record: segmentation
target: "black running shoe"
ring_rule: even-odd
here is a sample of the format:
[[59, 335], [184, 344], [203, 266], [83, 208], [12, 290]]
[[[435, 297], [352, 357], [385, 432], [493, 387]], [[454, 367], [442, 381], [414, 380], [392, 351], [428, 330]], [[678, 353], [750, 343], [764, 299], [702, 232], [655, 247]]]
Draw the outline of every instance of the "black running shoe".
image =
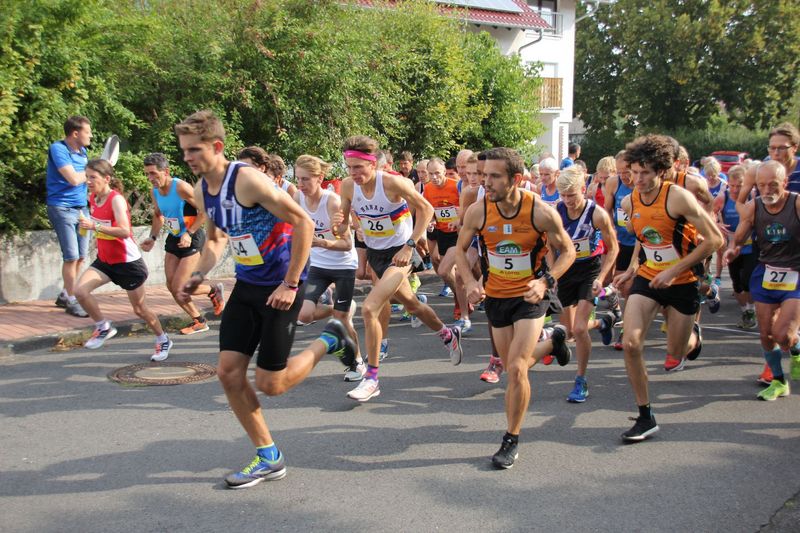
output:
[[338, 319], [330, 319], [322, 331], [336, 337], [338, 341], [336, 346], [329, 352], [340, 360], [344, 366], [351, 367], [356, 363], [356, 348], [354, 343], [343, 324]]
[[513, 467], [514, 462], [518, 457], [518, 445], [509, 439], [504, 437], [500, 449], [492, 456], [492, 462], [495, 467], [499, 469], [508, 469]]
[[634, 426], [629, 430], [622, 434], [623, 441], [630, 442], [639, 442], [644, 440], [654, 434], [660, 429], [654, 417], [648, 418], [639, 417], [635, 418], [631, 417], [631, 420], [635, 420]]
[[608, 312], [599, 317], [601, 324], [599, 328], [600, 334], [601, 332], [602, 343], [607, 346], [610, 345], [613, 339], [613, 330], [614, 318], [613, 313]]
[[694, 322], [693, 330], [697, 337], [697, 343], [694, 349], [687, 353], [686, 358], [693, 361], [697, 359], [702, 349], [702, 333], [701, 328], [698, 322]]
[[562, 325], [558, 325], [553, 328], [551, 339], [553, 346], [551, 355], [555, 357], [560, 366], [565, 366], [570, 362], [571, 356], [571, 351], [566, 342], [566, 328]]

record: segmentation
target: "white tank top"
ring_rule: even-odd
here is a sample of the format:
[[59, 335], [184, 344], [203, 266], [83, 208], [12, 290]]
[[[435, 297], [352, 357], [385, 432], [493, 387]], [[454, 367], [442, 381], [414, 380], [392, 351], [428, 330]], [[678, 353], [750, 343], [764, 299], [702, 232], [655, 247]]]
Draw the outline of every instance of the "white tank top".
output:
[[281, 184], [281, 188], [286, 192], [288, 192], [290, 184], [286, 179], [283, 179]]
[[483, 185], [480, 185], [477, 193], [477, 197], [476, 201], [480, 201], [481, 200], [485, 197], [485, 189]]
[[399, 202], [390, 202], [386, 197], [383, 184], [383, 172], [377, 171], [375, 181], [375, 190], [372, 198], [367, 198], [360, 186], [354, 183], [354, 193], [351, 205], [359, 219], [364, 235], [364, 241], [367, 247], [376, 250], [384, 250], [403, 245], [410, 239], [413, 232], [413, 224], [410, 211], [407, 202], [403, 199]]
[[[358, 264], [358, 257], [354, 246], [351, 241], [351, 250], [345, 251], [331, 250], [319, 247], [312, 247], [310, 253], [310, 266], [327, 269], [356, 269]], [[322, 190], [322, 196], [315, 212], [310, 211], [306, 202], [305, 196], [299, 191], [300, 206], [308, 213], [314, 224], [314, 237], [334, 242], [337, 238], [332, 234], [330, 218], [327, 209], [328, 198], [334, 193], [327, 190]]]

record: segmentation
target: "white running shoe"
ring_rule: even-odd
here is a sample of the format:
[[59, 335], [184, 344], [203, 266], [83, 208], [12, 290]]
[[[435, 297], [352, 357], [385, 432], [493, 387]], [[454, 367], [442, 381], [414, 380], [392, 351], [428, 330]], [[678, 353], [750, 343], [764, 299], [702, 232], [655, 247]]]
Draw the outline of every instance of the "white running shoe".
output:
[[380, 392], [378, 380], [368, 379], [363, 379], [355, 389], [347, 393], [347, 396], [352, 399], [361, 402], [365, 402], [376, 396], [380, 396]]
[[169, 351], [173, 345], [171, 339], [167, 338], [166, 342], [156, 343], [155, 348], [154, 354], [151, 356], [150, 360], [154, 362], [161, 362], [167, 359], [169, 355]]
[[361, 362], [357, 363], [351, 367], [346, 368], [344, 374], [344, 381], [351, 382], [357, 382], [362, 380], [365, 373], [367, 369], [365, 364], [362, 360]]
[[[423, 322], [415, 315], [411, 315], [411, 328], [418, 328], [422, 326]], [[416, 296], [419, 301], [424, 304], [427, 304], [428, 300], [426, 295], [424, 294], [417, 293]]]
[[109, 328], [104, 330], [95, 329], [91, 337], [85, 342], [84, 347], [91, 349], [98, 349], [103, 345], [105, 341], [114, 337], [117, 333], [117, 329], [110, 325]]
[[461, 339], [461, 330], [458, 326], [450, 327], [451, 337], [450, 341], [446, 342], [445, 345], [448, 349], [451, 362], [455, 367], [462, 362], [463, 352], [460, 341]]

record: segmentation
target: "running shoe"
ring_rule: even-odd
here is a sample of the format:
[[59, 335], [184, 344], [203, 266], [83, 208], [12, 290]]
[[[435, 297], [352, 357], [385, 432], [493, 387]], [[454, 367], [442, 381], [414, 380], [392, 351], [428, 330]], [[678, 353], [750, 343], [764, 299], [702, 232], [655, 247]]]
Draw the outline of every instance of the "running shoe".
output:
[[618, 305], [611, 308], [610, 311], [612, 314], [614, 322], [613, 323], [614, 326], [618, 326], [622, 324], [623, 320], [623, 314], [621, 309]]
[[[415, 315], [411, 315], [411, 328], [418, 328], [423, 325], [422, 321]], [[426, 295], [418, 293], [416, 296], [419, 301], [424, 304], [427, 304], [428, 300]]]
[[691, 361], [696, 360], [701, 352], [703, 344], [702, 331], [699, 323], [694, 321], [693, 327], [693, 331], [697, 338], [696, 344], [694, 349], [687, 353], [686, 358]]
[[195, 318], [191, 324], [181, 329], [180, 332], [183, 335], [192, 335], [192, 334], [204, 332], [209, 330], [208, 322], [204, 320], [202, 321]]
[[661, 333], [667, 334], [667, 323], [665, 319], [661, 324], [660, 329]]
[[588, 386], [585, 377], [581, 376], [577, 376], [575, 380], [574, 388], [567, 397], [567, 401], [571, 403], [581, 403], [585, 402], [588, 395]]
[[345, 369], [344, 374], [344, 381], [349, 382], [354, 382], [361, 381], [366, 371], [366, 365], [362, 360], [361, 362], [357, 362], [353, 365]]
[[410, 322], [412, 319], [412, 315], [406, 311], [404, 311], [399, 320], [401, 322]]
[[502, 361], [498, 358], [490, 356], [490, 362], [486, 369], [481, 373], [480, 378], [481, 380], [491, 384], [494, 384], [499, 382], [503, 369]]
[[630, 417], [631, 420], [635, 420], [634, 426], [629, 430], [623, 433], [621, 437], [623, 441], [630, 442], [639, 442], [644, 440], [656, 433], [660, 429], [654, 417], [648, 418], [644, 418], [640, 416], [636, 418]]
[[462, 335], [464, 335], [471, 332], [473, 328], [470, 319], [462, 319], [455, 320], [454, 325], [460, 327]]
[[504, 437], [500, 449], [492, 456], [492, 464], [499, 469], [507, 469], [511, 468], [518, 457], [518, 444]]
[[224, 285], [221, 283], [216, 283], [212, 288], [212, 289], [208, 296], [213, 306], [213, 311], [215, 316], [219, 316], [222, 312], [224, 308]]
[[719, 289], [718, 285], [712, 283], [709, 288], [709, 292], [706, 299], [706, 303], [708, 304], [709, 310], [713, 315], [718, 312], [720, 308], [720, 302]]
[[350, 367], [355, 363], [356, 347], [343, 324], [338, 319], [330, 319], [323, 329], [323, 333], [326, 333], [336, 338], [337, 342], [335, 346], [331, 348], [328, 352], [338, 358], [346, 367]]
[[423, 263], [425, 270], [431, 270], [434, 268], [430, 259], [427, 259], [423, 261]]
[[476, 310], [481, 312], [485, 312], [485, 300], [481, 300], [478, 305], [477, 304]]
[[622, 351], [623, 349], [623, 329], [620, 329], [620, 331], [617, 339], [614, 343], [613, 348], [618, 351]]
[[447, 284], [445, 284], [439, 294], [440, 297], [449, 297], [453, 296], [452, 290], [450, 288]]
[[154, 352], [150, 359], [153, 362], [161, 362], [167, 359], [169, 355], [169, 352], [173, 345], [171, 339], [167, 338], [167, 340], [163, 342], [158, 342], [156, 343]]
[[399, 304], [391, 304], [391, 313], [399, 313], [403, 310], [403, 306]]
[[451, 333], [451, 337], [449, 341], [445, 342], [445, 345], [448, 349], [451, 362], [454, 366], [460, 365], [463, 357], [463, 351], [460, 340], [461, 340], [461, 330], [457, 325], [449, 328]]
[[226, 476], [225, 481], [226, 485], [232, 489], [241, 489], [251, 487], [263, 481], [269, 481], [282, 479], [286, 474], [286, 468], [282, 452], [275, 461], [268, 461], [264, 458], [258, 455], [246, 466], [240, 471]]
[[765, 362], [764, 368], [762, 372], [757, 379], [757, 383], [758, 382], [765, 385], [770, 385], [774, 378], [773, 374], [769, 365]]
[[551, 338], [553, 346], [551, 355], [555, 357], [561, 367], [568, 364], [571, 358], [571, 351], [566, 342], [566, 328], [562, 325], [558, 325], [553, 328]]
[[117, 334], [117, 329], [111, 326], [108, 329], [101, 330], [96, 327], [91, 337], [85, 342], [84, 347], [91, 349], [98, 349], [103, 345], [105, 341], [111, 339]]
[[388, 357], [388, 348], [389, 344], [388, 339], [382, 339], [380, 344], [379, 355], [379, 361], [382, 361]]
[[333, 305], [333, 291], [329, 285], [322, 294], [319, 299], [320, 304], [328, 306]]
[[754, 329], [757, 325], [755, 311], [748, 309], [743, 312], [739, 327], [743, 329]]
[[73, 302], [67, 302], [65, 311], [66, 313], [76, 317], [85, 318], [89, 316], [87, 312], [83, 308], [77, 300]]
[[715, 277], [713, 283], [715, 285], [718, 287], [722, 286], [721, 285], [721, 278], [719, 277]]
[[769, 401], [774, 401], [780, 397], [787, 397], [790, 393], [790, 388], [788, 382], [784, 383], [774, 378], [769, 386], [758, 393], [756, 397], [760, 400]]
[[54, 302], [57, 307], [66, 308], [69, 301], [68, 297], [63, 296], [63, 295], [64, 294], [60, 293], [59, 294]]
[[669, 354], [667, 354], [665, 359], [664, 366], [665, 371], [670, 372], [678, 371], [682, 370], [685, 366], [686, 359], [682, 358], [680, 359], [676, 358]]
[[453, 320], [457, 320], [461, 319], [461, 310], [457, 300], [454, 301]]
[[549, 354], [542, 357], [541, 362], [543, 365], [548, 366], [552, 364], [555, 359], [556, 358], [552, 355], [549, 355]]
[[611, 312], [603, 314], [600, 318], [601, 325], [600, 323], [599, 331], [601, 334], [602, 343], [606, 346], [610, 345], [613, 339], [613, 332], [614, 316]]
[[363, 379], [356, 388], [347, 393], [347, 397], [360, 402], [366, 402], [372, 398], [380, 395], [379, 380], [367, 379]]
[[790, 375], [791, 379], [796, 381], [800, 379], [800, 355], [790, 355]]
[[409, 283], [413, 292], [416, 294], [418, 290], [421, 286], [421, 282], [419, 277], [416, 273], [412, 273], [409, 277]]

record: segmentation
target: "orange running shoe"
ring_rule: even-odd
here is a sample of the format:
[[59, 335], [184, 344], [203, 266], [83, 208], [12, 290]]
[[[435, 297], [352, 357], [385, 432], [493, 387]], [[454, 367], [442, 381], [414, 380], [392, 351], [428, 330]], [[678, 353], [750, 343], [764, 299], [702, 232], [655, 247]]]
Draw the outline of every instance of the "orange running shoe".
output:
[[454, 320], [457, 320], [461, 318], [461, 310], [457, 300], [454, 303], [454, 309], [453, 314]]
[[762, 372], [757, 379], [757, 382], [769, 386], [774, 378], [771, 370], [768, 364], [765, 363], [764, 368]]
[[542, 364], [547, 366], [551, 365], [555, 358], [553, 355], [546, 355], [542, 357], [541, 362]]
[[214, 315], [219, 316], [222, 312], [224, 308], [224, 287], [222, 283], [218, 283], [213, 286], [211, 291], [208, 295], [209, 299], [210, 299], [214, 309]]
[[668, 354], [665, 359], [664, 366], [665, 371], [670, 372], [682, 370], [684, 367], [686, 360], [682, 358], [678, 359]]
[[189, 325], [181, 329], [180, 333], [184, 335], [191, 335], [197, 333], [208, 331], [209, 329], [208, 323], [204, 320], [193, 319], [193, 322]]

